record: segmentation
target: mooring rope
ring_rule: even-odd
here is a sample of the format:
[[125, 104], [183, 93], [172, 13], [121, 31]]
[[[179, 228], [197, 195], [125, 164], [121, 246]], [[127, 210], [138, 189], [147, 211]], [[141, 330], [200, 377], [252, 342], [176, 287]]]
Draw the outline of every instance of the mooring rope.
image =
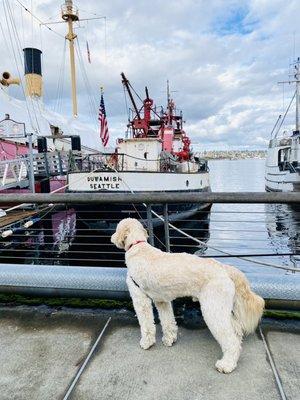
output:
[[[300, 269], [281, 266], [276, 264], [270, 263], [265, 262], [257, 260], [253, 260], [252, 258], [243, 257], [243, 256], [233, 255], [225, 251], [210, 245], [208, 245], [204, 242], [192, 236], [178, 228], [172, 224], [168, 221], [168, 224], [171, 228], [180, 233], [186, 237], [194, 241], [202, 246], [204, 246], [208, 248], [219, 252], [225, 255], [231, 256], [235, 258], [238, 258], [245, 261], [253, 263], [271, 267], [295, 272], [300, 272]], [[161, 220], [164, 221], [164, 218], [155, 212], [156, 211], [151, 210], [153, 214], [154, 215]]]
[[[261, 261], [250, 258], [245, 257], [236, 255], [232, 255], [232, 254], [220, 249], [210, 245], [190, 235], [179, 228], [178, 228], [172, 224], [168, 221], [168, 226], [180, 233], [186, 237], [194, 241], [200, 245], [219, 252], [225, 255], [240, 259], [244, 261], [245, 261], [256, 264], [284, 270], [294, 272], [300, 272], [300, 269], [296, 268], [286, 267], [271, 263]], [[151, 213], [162, 221], [164, 222], [164, 218], [151, 209]], [[127, 183], [123, 180], [122, 180], [131, 192], [132, 194], [136, 194], [135, 193]], [[116, 173], [119, 174], [119, 170], [118, 172], [115, 168], [113, 168]], [[148, 206], [144, 203], [142, 203], [145, 208]]]

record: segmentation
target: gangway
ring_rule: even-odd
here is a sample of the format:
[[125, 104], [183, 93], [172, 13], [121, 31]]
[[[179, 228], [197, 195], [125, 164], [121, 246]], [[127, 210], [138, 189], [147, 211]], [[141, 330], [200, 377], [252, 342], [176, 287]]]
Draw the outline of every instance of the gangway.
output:
[[0, 191], [17, 187], [21, 188], [25, 188], [29, 186], [28, 169], [28, 162], [27, 158], [21, 158], [17, 159], [0, 161]]
[[[39, 153], [33, 154], [32, 158], [33, 170], [33, 175], [36, 180], [60, 176], [65, 176], [70, 172], [89, 171], [93, 169], [102, 167], [106, 160], [104, 155], [100, 154], [85, 154], [80, 151], [58, 151]], [[30, 158], [27, 154], [18, 158], [14, 159], [0, 161], [0, 192], [7, 189], [18, 188], [26, 188], [30, 186]]]

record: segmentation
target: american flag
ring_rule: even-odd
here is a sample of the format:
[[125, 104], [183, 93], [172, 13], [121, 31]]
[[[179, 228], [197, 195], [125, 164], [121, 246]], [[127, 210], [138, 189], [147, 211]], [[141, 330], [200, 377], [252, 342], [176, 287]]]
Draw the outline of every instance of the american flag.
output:
[[105, 107], [104, 102], [103, 95], [101, 92], [101, 97], [99, 110], [99, 114], [98, 119], [100, 123], [100, 137], [102, 141], [104, 147], [106, 146], [109, 140], [108, 124], [107, 123]]

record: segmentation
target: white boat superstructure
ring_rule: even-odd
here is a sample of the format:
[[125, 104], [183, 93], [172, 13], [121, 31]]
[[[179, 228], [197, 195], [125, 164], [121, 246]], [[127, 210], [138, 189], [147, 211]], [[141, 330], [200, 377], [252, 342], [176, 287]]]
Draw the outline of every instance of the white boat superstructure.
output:
[[[295, 71], [294, 76], [295, 80], [286, 82], [288, 83], [296, 83], [296, 90], [287, 109], [283, 118], [279, 117], [272, 132], [275, 132], [269, 143], [266, 161], [265, 178], [265, 186], [267, 191], [278, 191], [283, 192], [296, 191], [300, 191], [300, 125], [299, 120], [300, 70], [300, 61], [299, 57], [294, 66]], [[284, 132], [284, 135], [280, 135], [280, 131], [283, 123], [293, 102], [295, 100], [296, 110], [295, 128], [291, 133]]]
[[298, 130], [289, 137], [285, 138], [276, 138], [271, 140], [269, 146], [266, 162], [266, 168], [265, 183], [267, 191], [281, 191], [285, 192], [292, 191], [300, 191], [300, 135]]

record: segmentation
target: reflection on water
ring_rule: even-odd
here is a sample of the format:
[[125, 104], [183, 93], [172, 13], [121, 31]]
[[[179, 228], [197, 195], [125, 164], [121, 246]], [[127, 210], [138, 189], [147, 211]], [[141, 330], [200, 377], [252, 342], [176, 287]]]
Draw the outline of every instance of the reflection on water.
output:
[[33, 225], [30, 229], [24, 230], [17, 230], [13, 235], [1, 240], [0, 245], [0, 263], [6, 263], [42, 264], [61, 264], [60, 256], [66, 252], [71, 246], [76, 234], [76, 214], [74, 209], [62, 209], [61, 207], [54, 212], [48, 213], [44, 218]]
[[[191, 217], [181, 221], [173, 222], [172, 223], [174, 226], [194, 237], [206, 243], [209, 238], [209, 231], [210, 211], [201, 211]], [[170, 247], [172, 252], [185, 252], [192, 253], [199, 252], [200, 254], [204, 254], [206, 250], [206, 246], [201, 246], [196, 243], [192, 239], [188, 238], [181, 233], [171, 228], [169, 232], [170, 240]], [[161, 250], [165, 250], [165, 232], [163, 226], [154, 230], [155, 236], [155, 246], [161, 249]]]
[[[241, 204], [214, 204], [211, 210], [210, 229], [210, 239], [207, 243], [233, 254], [241, 254], [246, 255], [255, 254], [260, 255], [259, 260], [281, 265], [291, 265], [291, 258], [290, 254], [299, 253], [299, 246], [295, 244], [299, 234], [300, 213], [289, 205]], [[259, 192], [264, 191], [264, 168], [265, 160], [252, 159], [248, 160], [231, 160], [213, 161], [209, 163], [211, 175], [212, 191], [228, 191]], [[284, 273], [284, 271], [253, 264], [234, 258], [223, 260], [248, 272]], [[214, 255], [218, 253], [212, 250], [207, 250], [206, 254]]]
[[[124, 251], [118, 249], [111, 243], [110, 238], [118, 221], [103, 219], [102, 211], [90, 210], [85, 219], [81, 220], [81, 215], [76, 213], [74, 209], [66, 209], [50, 213], [41, 221], [34, 225], [34, 229], [17, 233], [9, 238], [0, 242], [0, 262], [5, 263], [12, 263], [64, 265], [124, 267]], [[204, 241], [208, 241], [209, 233], [209, 212], [202, 212], [189, 219], [177, 222], [177, 226]], [[184, 251], [193, 253], [199, 249], [203, 253], [205, 249], [171, 229], [170, 234], [171, 251]], [[165, 232], [163, 226], [154, 227], [155, 246], [165, 251]]]
[[[174, 225], [211, 246], [226, 251], [231, 254], [248, 256], [257, 254], [260, 260], [283, 265], [291, 265], [292, 261], [300, 266], [300, 258], [290, 256], [300, 253], [300, 239], [299, 235], [300, 209], [286, 205], [216, 204], [211, 207], [211, 212], [203, 211], [192, 217], [179, 222], [174, 222]], [[106, 221], [101, 211], [87, 210], [84, 222], [74, 209], [60, 209], [49, 214], [41, 221], [28, 230], [17, 232], [10, 237], [0, 241], [0, 262], [20, 263], [105, 266], [116, 267], [124, 266], [124, 252], [118, 249], [110, 243], [110, 237], [113, 232], [116, 220]], [[226, 160], [210, 162], [212, 191], [264, 191], [264, 160], [255, 160]], [[170, 234], [171, 252], [188, 252], [208, 256], [221, 256], [217, 251], [205, 246], [201, 246], [171, 229]], [[252, 264], [237, 258], [220, 258], [221, 261], [235, 265], [245, 271], [259, 272], [286, 273], [283, 271]], [[156, 227], [154, 231], [155, 235], [155, 245], [165, 251], [165, 233], [163, 227]]]
[[270, 214], [266, 222], [266, 226], [267, 230], [270, 240], [270, 245], [273, 247], [274, 251], [280, 251], [282, 252], [290, 248], [290, 252], [295, 254], [300, 253], [300, 234], [299, 230], [300, 216], [300, 210], [299, 206], [288, 205], [284, 204], [277, 205], [278, 204], [266, 205], [266, 213]]
[[[113, 220], [101, 221], [101, 215], [91, 211], [89, 219], [91, 223], [84, 222], [79, 218], [77, 218], [76, 231], [76, 239], [65, 256], [65, 261], [68, 261], [72, 265], [84, 265], [99, 266], [124, 267], [124, 251], [118, 249], [110, 242], [110, 238], [115, 229], [117, 221]], [[193, 216], [193, 220], [189, 219], [177, 223], [176, 226], [180, 225], [181, 229], [193, 229], [196, 235], [201, 235], [203, 240], [207, 240], [209, 233], [208, 225], [209, 221], [209, 214], [208, 212]], [[194, 252], [196, 247], [189, 247], [195, 244], [181, 235], [170, 229], [170, 240], [172, 251], [185, 251]], [[165, 232], [163, 226], [154, 227], [154, 234], [155, 246], [165, 251]], [[90, 226], [94, 227], [91, 229], [87, 228]]]

